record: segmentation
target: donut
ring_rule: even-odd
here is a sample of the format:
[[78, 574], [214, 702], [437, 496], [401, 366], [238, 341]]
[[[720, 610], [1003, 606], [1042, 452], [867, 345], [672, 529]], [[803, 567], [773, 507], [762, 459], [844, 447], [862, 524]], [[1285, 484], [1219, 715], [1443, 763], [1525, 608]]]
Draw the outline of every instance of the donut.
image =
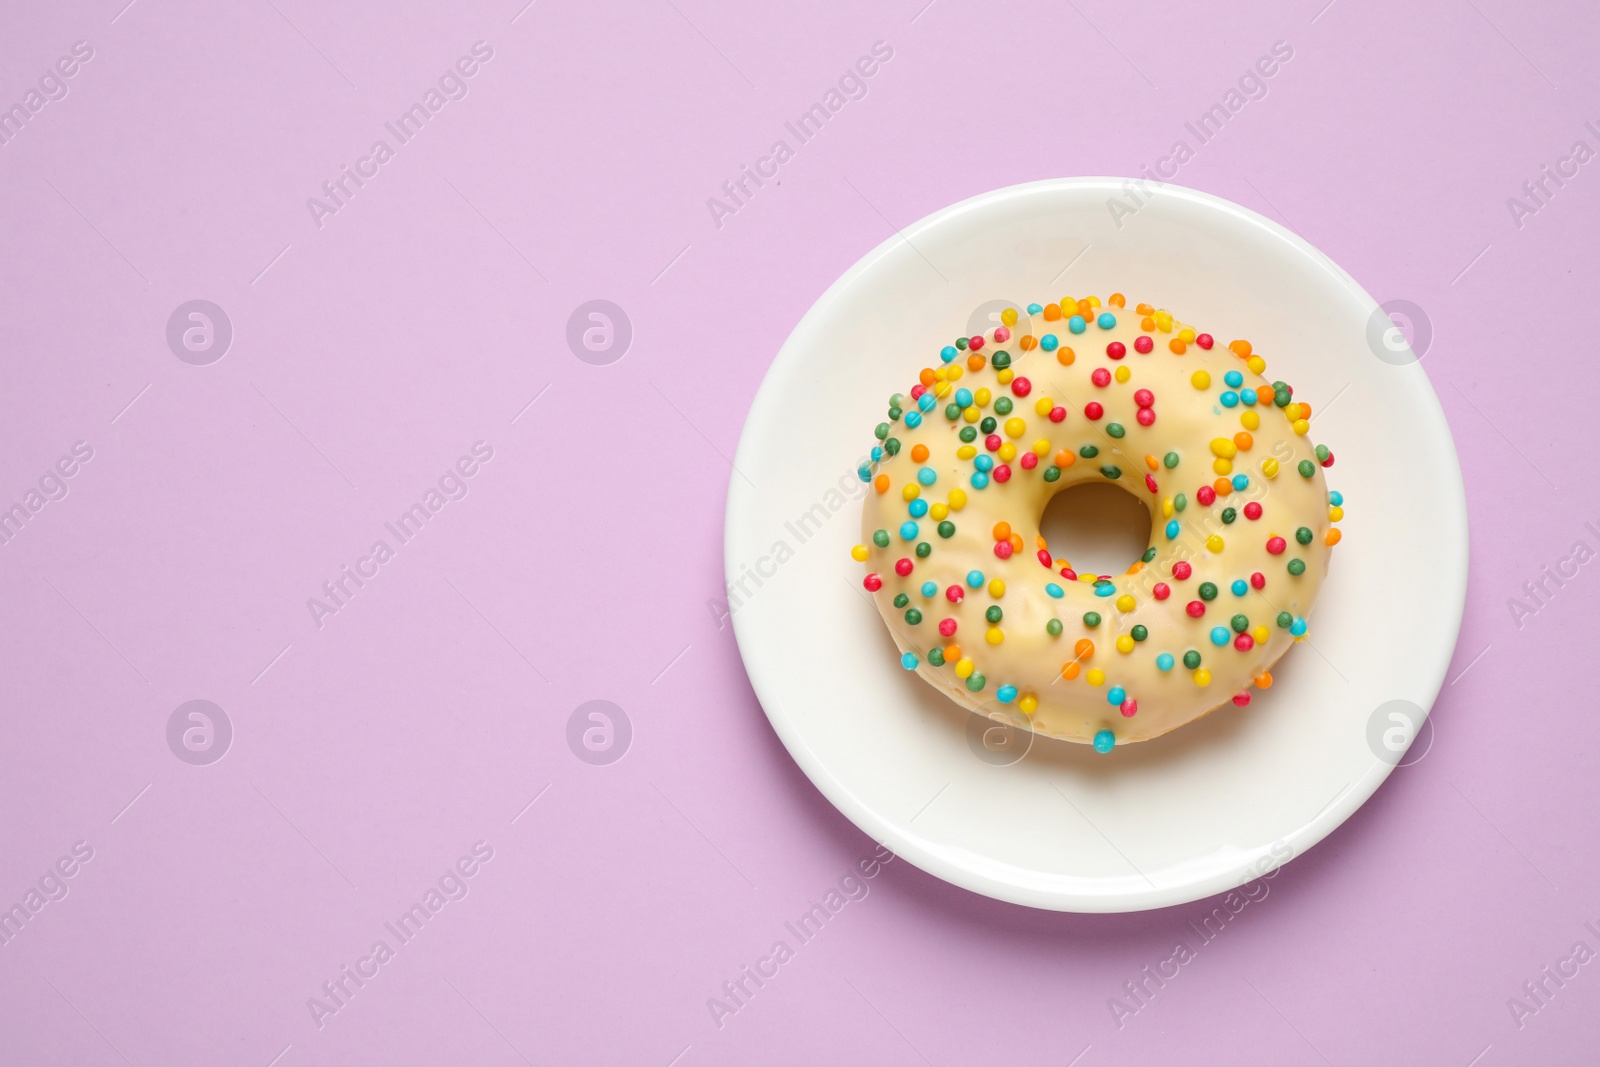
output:
[[[851, 550], [907, 669], [970, 710], [1104, 752], [1167, 733], [1229, 702], [1242, 708], [1272, 682], [1271, 669], [1290, 646], [1306, 638], [1309, 616], [1339, 537], [1344, 500], [1325, 486], [1333, 452], [1309, 441], [1311, 410], [1284, 381], [1264, 378], [1266, 362], [1246, 339], [1222, 345], [1167, 312], [1114, 294], [1002, 311], [998, 328], [945, 345], [906, 393], [894, 393], [859, 476], [866, 483], [861, 543]], [[1081, 573], [1048, 546], [1038, 526], [1050, 498], [1067, 487], [1106, 481], [1140, 498], [1152, 516], [1150, 547], [1119, 575]]]

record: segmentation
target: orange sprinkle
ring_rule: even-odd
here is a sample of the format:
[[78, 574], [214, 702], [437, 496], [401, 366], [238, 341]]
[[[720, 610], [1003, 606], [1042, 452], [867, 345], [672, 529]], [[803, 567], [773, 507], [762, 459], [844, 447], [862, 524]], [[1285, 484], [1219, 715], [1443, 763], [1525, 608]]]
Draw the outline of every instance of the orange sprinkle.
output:
[[922, 385], [927, 386], [932, 386], [936, 380], [934, 372], [931, 368], [923, 368], [919, 374], [919, 380]]
[[1328, 530], [1325, 536], [1325, 543], [1330, 547], [1339, 543], [1342, 537], [1341, 531], [1335, 528]]
[[1240, 451], [1246, 451], [1252, 448], [1253, 444], [1253, 438], [1251, 434], [1244, 431], [1240, 431], [1233, 436], [1233, 442]]
[[944, 655], [947, 662], [953, 665], [961, 659], [961, 650], [959, 646], [953, 643], [946, 646], [944, 650]]
[[874, 486], [877, 492], [881, 494], [888, 491], [890, 482], [887, 474], [879, 474], [874, 480]]
[[1020, 338], [1019, 345], [1023, 351], [1030, 351], [1037, 347], [1038, 341], [1031, 335], [1025, 335]]
[[1073, 349], [1067, 346], [1061, 346], [1057, 352], [1057, 358], [1059, 363], [1064, 366], [1071, 365], [1075, 360], [1075, 353]]
[[1125, 308], [1125, 296], [1121, 293], [1112, 293], [1108, 299], [1108, 304], [1114, 307], [1121, 308]]
[[1036, 550], [1048, 550], [1048, 544], [1045, 538], [1039, 535], [1036, 539]]
[[1169, 350], [1176, 354], [1184, 354], [1186, 350], [1186, 343], [1178, 337], [1174, 337], [1169, 342]]
[[1142, 560], [1136, 560], [1133, 565], [1129, 567], [1125, 573], [1127, 575], [1133, 575], [1138, 573], [1144, 569], [1145, 565]]
[[1024, 541], [1020, 534], [1013, 532], [1008, 539], [1012, 546], [1014, 553], [1021, 553], [1024, 548]]
[[1213, 487], [1219, 497], [1225, 496], [1233, 491], [1233, 487], [1230, 479], [1226, 477], [1220, 477], [1213, 482]]
[[930, 453], [927, 446], [919, 443], [912, 448], [910, 453], [911, 457], [914, 462], [921, 463], [927, 460]]
[[995, 524], [992, 531], [995, 541], [1005, 541], [1010, 539], [1012, 531], [1008, 522], [1000, 521]]
[[1153, 455], [1148, 454], [1144, 457], [1147, 467], [1152, 470], [1158, 470], [1161, 462]]
[[1146, 303], [1141, 303], [1136, 306], [1136, 312], [1142, 316], [1148, 316], [1153, 315], [1155, 309], [1150, 305]]
[[1088, 298], [1084, 298], [1077, 301], [1077, 307], [1078, 313], [1087, 319], [1093, 317], [1093, 308], [1094, 306]]
[[1247, 358], [1252, 354], [1252, 347], [1249, 341], [1240, 339], [1229, 342], [1229, 349], [1242, 359]]
[[1061, 673], [1061, 677], [1066, 680], [1071, 681], [1078, 677], [1080, 670], [1079, 664], [1075, 661], [1064, 664]]
[[1300, 418], [1309, 420], [1311, 417], [1311, 406], [1307, 403], [1299, 402]]
[[1155, 324], [1154, 319], [1147, 312], [1139, 325], [1144, 332], [1154, 332], [1155, 328]]
[[1254, 683], [1258, 688], [1265, 689], [1270, 688], [1273, 683], [1273, 678], [1270, 672], [1264, 671], [1254, 677]]
[[1061, 310], [1059, 306], [1055, 304], [1051, 304], [1044, 307], [1043, 316], [1046, 321], [1054, 322], [1061, 318]]
[[986, 361], [985, 357], [979, 354], [971, 354], [967, 360], [967, 366], [969, 371], [975, 372], [981, 370], [985, 365]]
[[1074, 646], [1074, 653], [1077, 660], [1082, 660], [1090, 658], [1093, 654], [1095, 650], [1095, 646], [1091, 640], [1085, 638], [1077, 641]]
[[1064, 468], [1072, 466], [1076, 461], [1076, 455], [1068, 449], [1062, 449], [1057, 452], [1054, 458], [1054, 465], [1060, 468]]

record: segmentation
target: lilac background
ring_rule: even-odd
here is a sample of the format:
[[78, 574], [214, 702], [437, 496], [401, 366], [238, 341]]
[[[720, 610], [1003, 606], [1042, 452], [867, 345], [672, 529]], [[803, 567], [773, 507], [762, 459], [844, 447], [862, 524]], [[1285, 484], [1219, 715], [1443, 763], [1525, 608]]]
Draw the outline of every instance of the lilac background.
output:
[[[286, 0], [11, 4], [0, 17], [0, 104], [10, 105], [80, 39], [95, 55], [0, 153], [0, 503], [10, 506], [78, 439], [95, 455], [0, 553], [4, 771], [0, 781], [0, 906], [18, 899], [78, 840], [95, 856], [0, 952], [0, 1062], [97, 1064], [1053, 1062], [1553, 1064], [1596, 1060], [1600, 964], [1589, 964], [1519, 1030], [1506, 1001], [1600, 923], [1591, 564], [1518, 627], [1506, 602], [1598, 523], [1591, 331], [1599, 176], [1589, 164], [1519, 229], [1505, 202], [1600, 119], [1592, 5], [1474, 0], [1115, 5], [1101, 0], [995, 7], [957, 0], [786, 7], [675, 0], [345, 6]], [[896, 861], [719, 1030], [706, 1003], [874, 846], [813, 791], [769, 730], [717, 611], [727, 459], [770, 358], [818, 293], [895, 227], [995, 186], [1066, 174], [1137, 173], [1280, 39], [1295, 56], [1175, 180], [1236, 200], [1296, 228], [1383, 300], [1413, 300], [1434, 331], [1425, 363], [1456, 434], [1473, 516], [1473, 578], [1462, 635], [1427, 753], [1270, 888], [1120, 1029], [1106, 1003], [1215, 904], [1103, 918], [1041, 913], [980, 899]], [[480, 38], [494, 58], [343, 210], [316, 227], [305, 203]], [[749, 205], [716, 227], [704, 203], [880, 39], [894, 57]], [[494, 459], [321, 630], [305, 605], [479, 439]], [[306, 1004], [479, 839], [495, 850], [468, 886], [319, 1030]], [[581, 363], [564, 342], [568, 314], [594, 297], [625, 307], [635, 341], [614, 366]], [[186, 366], [164, 341], [172, 309], [197, 297], [223, 306], [236, 334], [220, 363]], [[166, 747], [167, 717], [196, 697], [219, 703], [235, 728], [225, 759], [191, 767]], [[614, 700], [634, 727], [625, 759], [592, 767], [568, 749], [567, 717], [589, 699]]]

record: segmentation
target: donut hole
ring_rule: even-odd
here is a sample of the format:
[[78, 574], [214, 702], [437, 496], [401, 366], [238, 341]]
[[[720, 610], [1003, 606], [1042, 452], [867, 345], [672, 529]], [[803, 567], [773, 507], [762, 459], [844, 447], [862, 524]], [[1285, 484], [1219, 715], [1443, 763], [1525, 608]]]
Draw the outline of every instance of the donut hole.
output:
[[1068, 560], [1079, 573], [1118, 575], [1140, 559], [1151, 543], [1152, 517], [1146, 505], [1126, 490], [1110, 483], [1090, 482], [1071, 486], [1057, 493], [1048, 503], [1040, 521], [1040, 531], [1054, 557]]

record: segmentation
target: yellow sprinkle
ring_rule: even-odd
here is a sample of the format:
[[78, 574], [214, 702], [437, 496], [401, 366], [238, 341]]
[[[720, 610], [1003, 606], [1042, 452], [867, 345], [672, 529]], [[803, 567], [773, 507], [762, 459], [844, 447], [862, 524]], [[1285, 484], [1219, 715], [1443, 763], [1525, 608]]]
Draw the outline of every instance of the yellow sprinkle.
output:
[[858, 562], [864, 562], [868, 557], [868, 550], [865, 545], [857, 544], [851, 550], [851, 555], [854, 560]]
[[1215, 471], [1219, 474], [1233, 474], [1233, 460], [1229, 459], [1215, 459], [1211, 461], [1211, 469]]
[[1133, 377], [1133, 371], [1128, 369], [1128, 365], [1125, 363], [1116, 369], [1116, 373], [1111, 376], [1124, 385], [1128, 385], [1128, 379]]
[[1253, 431], [1259, 429], [1260, 423], [1260, 418], [1258, 413], [1253, 410], [1246, 410], [1240, 417], [1240, 424], [1247, 430]]
[[1221, 536], [1213, 534], [1206, 539], [1206, 548], [1213, 553], [1220, 553], [1225, 548], [1225, 542]]
[[1017, 707], [1025, 714], [1031, 714], [1038, 708], [1038, 701], [1035, 696], [1028, 694], [1019, 698]]
[[1096, 296], [1091, 295], [1086, 298], [1092, 307], [1101, 307], [1101, 300]]
[[987, 642], [991, 645], [997, 645], [1003, 642], [1004, 635], [1001, 629], [997, 627], [991, 627], [987, 629], [985, 636]]
[[915, 482], [910, 482], [903, 487], [902, 494], [903, 499], [908, 502], [913, 500], [920, 496], [920, 486]]
[[1186, 343], [1193, 343], [1196, 337], [1196, 332], [1191, 328], [1185, 327], [1178, 332], [1178, 338]]
[[1003, 579], [995, 578], [990, 581], [988, 585], [988, 591], [991, 597], [998, 599], [1003, 597], [1005, 592], [1006, 587]]
[[996, 378], [1000, 385], [1009, 385], [1015, 376], [1015, 371], [1008, 367], [997, 372]]
[[1209, 373], [1204, 370], [1197, 370], [1191, 376], [1191, 383], [1194, 388], [1198, 390], [1203, 390], [1209, 387], [1211, 380]]
[[1262, 462], [1260, 466], [1263, 476], [1269, 479], [1275, 478], [1279, 470], [1279, 463], [1275, 458], [1267, 457]]
[[1001, 320], [1004, 325], [1008, 327], [1014, 326], [1018, 320], [1018, 314], [1016, 309], [1008, 307], [1001, 311]]
[[975, 667], [974, 662], [969, 658], [962, 658], [957, 663], [955, 667], [955, 672], [957, 676], [964, 679], [969, 677], [973, 674]]
[[1267, 366], [1263, 358], [1253, 355], [1246, 361], [1249, 369], [1254, 373], [1258, 375], [1262, 374]]
[[1265, 645], [1268, 641], [1270, 637], [1270, 631], [1268, 627], [1264, 625], [1258, 625], [1252, 632], [1252, 636], [1257, 645]]
[[1004, 429], [1007, 436], [1014, 439], [1019, 438], [1026, 431], [1026, 422], [1021, 418], [1015, 416], [1006, 420], [1004, 424]]
[[1117, 650], [1124, 655], [1132, 652], [1135, 646], [1135, 641], [1129, 634], [1123, 634], [1118, 637], [1115, 642]]
[[1210, 672], [1204, 668], [1199, 668], [1194, 671], [1192, 676], [1194, 681], [1197, 686], [1204, 687], [1209, 686], [1211, 679]]
[[971, 445], [964, 445], [957, 449], [957, 458], [963, 460], [968, 460], [973, 458], [976, 454], [977, 450], [975, 446]]
[[1344, 516], [1343, 508], [1339, 506], [1329, 506], [1329, 515], [1330, 521], [1336, 522], [1341, 520]]
[[969, 422], [976, 422], [983, 417], [983, 413], [974, 406], [961, 409], [961, 417]]
[[1154, 316], [1155, 323], [1158, 329], [1164, 333], [1169, 333], [1172, 331], [1173, 321], [1171, 314], [1163, 310], [1158, 310]]
[[1118, 610], [1122, 612], [1131, 612], [1136, 606], [1136, 602], [1135, 598], [1128, 594], [1123, 594], [1117, 598], [1115, 604]]
[[1237, 446], [1231, 439], [1218, 437], [1210, 442], [1210, 449], [1215, 456], [1230, 459], [1237, 454]]
[[974, 403], [976, 407], [981, 408], [986, 407], [990, 402], [992, 395], [989, 389], [985, 388], [979, 388], [974, 394]]
[[949, 364], [946, 368], [948, 380], [953, 382], [961, 378], [964, 372], [963, 368], [958, 364]]
[[1036, 403], [1034, 409], [1036, 413], [1041, 416], [1047, 416], [1053, 408], [1053, 401], [1047, 397], [1041, 397]]
[[943, 398], [951, 392], [952, 388], [948, 381], [941, 381], [936, 382], [933, 391], [936, 397]]
[[951, 510], [956, 511], [960, 511], [965, 505], [967, 501], [966, 493], [962, 490], [958, 488], [951, 490], [948, 496], [948, 504]]
[[1295, 434], [1303, 436], [1308, 433], [1310, 426], [1309, 421], [1304, 419], [1296, 419], [1292, 425], [1293, 430]]
[[1093, 585], [1096, 581], [1096, 576], [1088, 574], [1080, 574], [1078, 578], [1080, 582]]
[[1001, 462], [1009, 463], [1016, 455], [1016, 445], [1008, 441], [1003, 443], [996, 453]]
[[1096, 668], [1087, 671], [1085, 675], [1085, 680], [1092, 686], [1099, 686], [1103, 684], [1105, 679], [1104, 671]]
[[1041, 438], [1035, 442], [1031, 447], [1031, 451], [1037, 456], [1042, 458], [1048, 455], [1051, 450], [1051, 442], [1047, 439]]
[[931, 505], [929, 515], [936, 521], [941, 521], [947, 518], [950, 509], [946, 503], [940, 502]]

